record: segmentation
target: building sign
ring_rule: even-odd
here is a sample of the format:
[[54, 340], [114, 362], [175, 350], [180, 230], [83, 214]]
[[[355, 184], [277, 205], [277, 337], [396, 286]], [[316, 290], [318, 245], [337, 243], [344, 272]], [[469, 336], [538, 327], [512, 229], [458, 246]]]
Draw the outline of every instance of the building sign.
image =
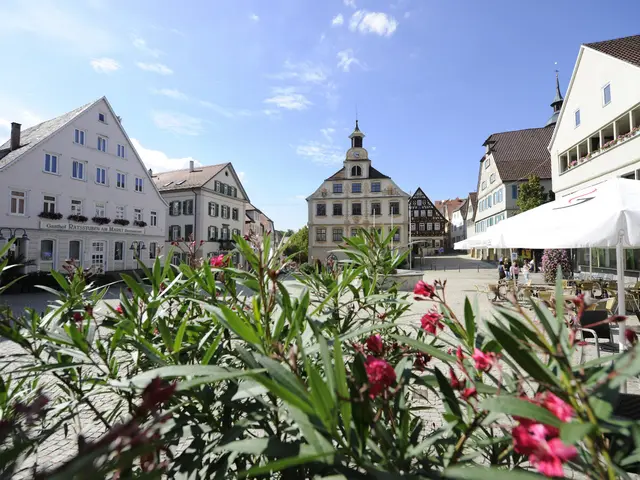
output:
[[89, 225], [63, 222], [65, 223], [50, 221], [40, 221], [40, 229], [61, 231], [84, 232], [106, 233], [121, 234], [144, 234], [144, 228], [130, 227], [126, 227], [115, 225]]

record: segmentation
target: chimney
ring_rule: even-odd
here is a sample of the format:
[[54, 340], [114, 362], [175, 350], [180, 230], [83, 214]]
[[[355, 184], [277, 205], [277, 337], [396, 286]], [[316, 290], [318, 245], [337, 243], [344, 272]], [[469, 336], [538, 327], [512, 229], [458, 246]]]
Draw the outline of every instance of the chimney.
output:
[[121, 122], [122, 124], [122, 118], [121, 116], [117, 116], [117, 118], [120, 124]]
[[151, 168], [148, 170], [148, 172], [150, 177], [153, 177], [153, 172]]
[[11, 131], [10, 150], [13, 151], [19, 148], [20, 144], [21, 130], [21, 124], [12, 121], [11, 126]]
[[190, 160], [189, 163], [189, 168], [192, 173], [194, 170], [194, 160]]

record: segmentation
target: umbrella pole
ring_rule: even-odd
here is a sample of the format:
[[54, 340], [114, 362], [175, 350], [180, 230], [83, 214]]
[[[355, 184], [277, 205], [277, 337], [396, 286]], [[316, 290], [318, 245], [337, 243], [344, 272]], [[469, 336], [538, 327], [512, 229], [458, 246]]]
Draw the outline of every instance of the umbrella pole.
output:
[[[625, 286], [624, 279], [625, 261], [623, 243], [623, 233], [621, 233], [616, 248], [617, 283], [618, 289], [618, 314], [621, 316], [626, 316], [625, 305], [626, 302], [625, 297]], [[620, 354], [624, 351], [625, 341], [626, 321], [621, 321], [619, 324], [619, 328], [618, 341]], [[626, 381], [623, 386], [623, 392], [626, 393], [627, 388]]]

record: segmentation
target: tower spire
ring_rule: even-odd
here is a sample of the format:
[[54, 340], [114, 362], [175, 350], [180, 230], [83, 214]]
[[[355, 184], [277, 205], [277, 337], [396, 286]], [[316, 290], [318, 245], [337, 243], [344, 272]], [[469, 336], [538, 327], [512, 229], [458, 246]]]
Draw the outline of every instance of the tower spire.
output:
[[550, 105], [553, 109], [553, 113], [547, 122], [545, 126], [555, 125], [558, 119], [560, 111], [562, 107], [564, 100], [560, 90], [559, 79], [559, 70], [557, 69], [555, 70], [556, 80], [556, 92], [553, 101]]

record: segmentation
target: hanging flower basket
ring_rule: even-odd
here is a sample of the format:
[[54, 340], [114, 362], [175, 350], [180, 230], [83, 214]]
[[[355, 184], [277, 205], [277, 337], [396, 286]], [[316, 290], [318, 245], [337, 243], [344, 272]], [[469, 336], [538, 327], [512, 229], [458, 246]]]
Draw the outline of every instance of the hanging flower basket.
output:
[[144, 221], [139, 220], [135, 220], [134, 223], [135, 226], [143, 228], [147, 226], [147, 223]]
[[111, 221], [111, 219], [106, 217], [94, 216], [91, 220], [95, 223], [99, 225], [105, 225], [110, 223]]
[[53, 212], [48, 212], [42, 211], [38, 216], [38, 217], [52, 220], [59, 220], [63, 218], [63, 216], [61, 213]]
[[126, 226], [130, 224], [130, 221], [125, 219], [115, 219], [114, 221], [113, 219], [113, 224], [119, 225], [122, 226]]
[[83, 215], [71, 214], [72, 215], [68, 215], [67, 219], [74, 222], [80, 223], [84, 223], [88, 221], [88, 217], [87, 217]]

